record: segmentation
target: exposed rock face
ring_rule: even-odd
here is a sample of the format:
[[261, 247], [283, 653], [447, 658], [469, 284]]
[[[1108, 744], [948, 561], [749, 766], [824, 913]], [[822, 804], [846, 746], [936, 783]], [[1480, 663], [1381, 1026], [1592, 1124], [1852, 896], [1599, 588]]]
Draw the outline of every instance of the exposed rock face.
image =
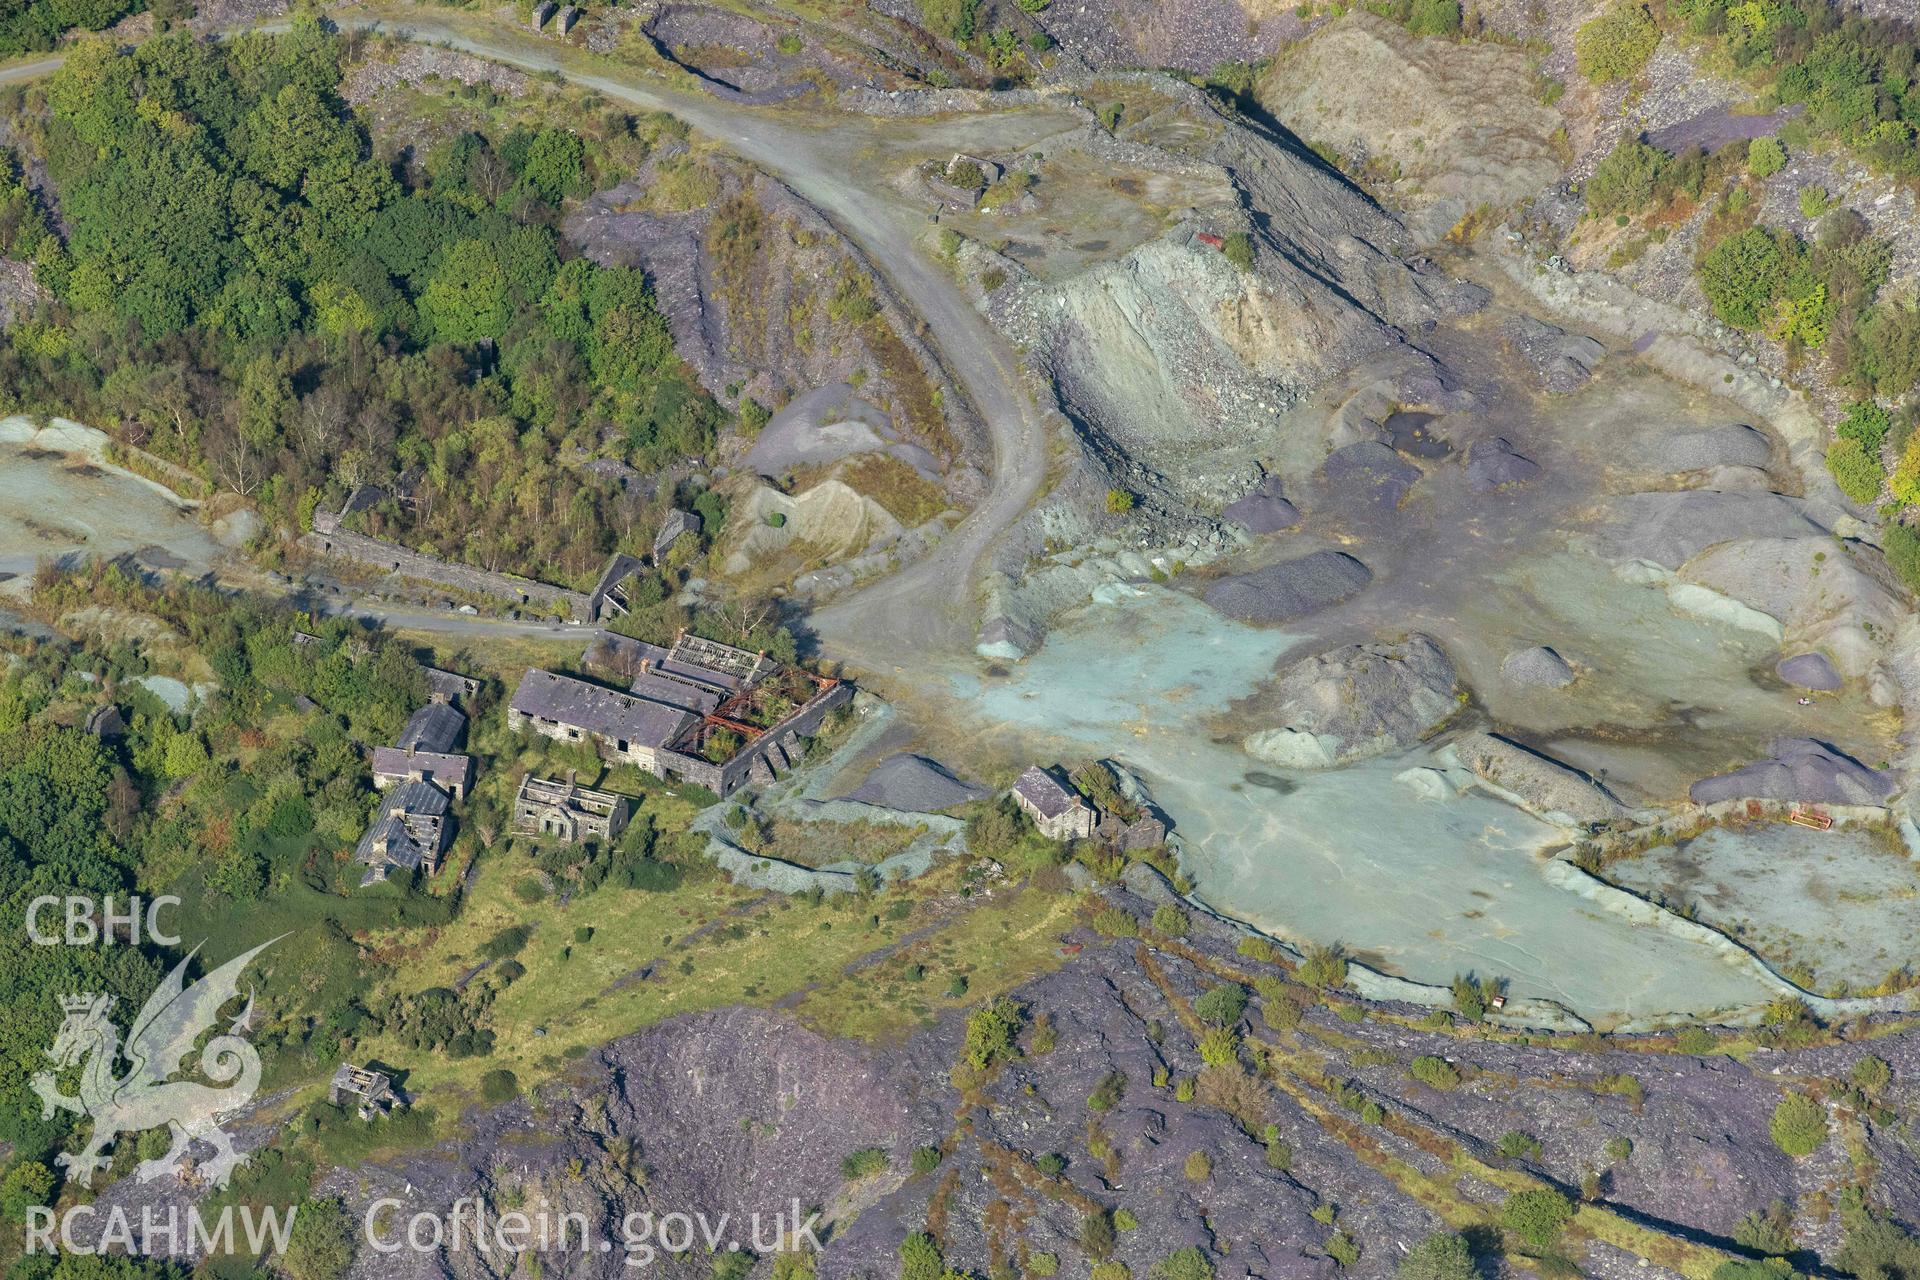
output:
[[1373, 576], [1363, 563], [1343, 553], [1327, 550], [1217, 581], [1204, 592], [1206, 602], [1227, 616], [1250, 622], [1280, 622], [1308, 614], [1352, 598], [1369, 584]]
[[1501, 436], [1475, 442], [1468, 450], [1467, 471], [1470, 487], [1476, 492], [1489, 492], [1526, 483], [1540, 473], [1541, 467], [1535, 462], [1517, 452], [1509, 441]]
[[1223, 518], [1239, 524], [1250, 533], [1258, 535], [1276, 532], [1296, 524], [1300, 517], [1297, 508], [1282, 496], [1280, 477], [1268, 475], [1250, 494], [1230, 504], [1222, 511]]
[[868, 804], [917, 812], [937, 812], [989, 794], [987, 788], [958, 779], [939, 762], [909, 753], [900, 753], [881, 761], [848, 799]]
[[1361, 644], [1342, 647], [1292, 664], [1277, 680], [1279, 728], [1250, 734], [1243, 743], [1249, 754], [1278, 765], [1297, 767], [1335, 765], [1412, 746], [1458, 710], [1456, 671], [1443, 650], [1428, 636], [1416, 634], [1401, 642]]
[[[1324, 28], [1280, 59], [1256, 89], [1260, 100], [1291, 127], [1355, 160], [1392, 162], [1394, 198], [1415, 211], [1411, 222], [1424, 239], [1439, 239], [1465, 212], [1483, 203], [1497, 208], [1535, 195], [1555, 181], [1561, 168], [1551, 139], [1560, 118], [1527, 87], [1533, 78], [1521, 50], [1486, 42], [1447, 42], [1424, 39], [1371, 15], [1360, 13]], [[1277, 19], [1265, 16], [1259, 26], [1263, 33]]]
[[1574, 681], [1576, 674], [1571, 666], [1551, 647], [1537, 646], [1508, 654], [1502, 663], [1502, 674], [1507, 680], [1520, 685], [1556, 689], [1564, 687]]
[[1807, 803], [1877, 805], [1893, 793], [1894, 781], [1886, 774], [1865, 765], [1830, 745], [1813, 739], [1782, 739], [1772, 744], [1770, 757], [1724, 775], [1704, 779], [1692, 785], [1689, 795], [1695, 804], [1710, 804], [1733, 799], [1757, 799]]
[[1823, 653], [1812, 652], [1797, 654], [1784, 658], [1775, 666], [1776, 674], [1787, 683], [1813, 691], [1834, 691], [1843, 687], [1843, 679]]
[[1487, 781], [1514, 793], [1533, 809], [1550, 818], [1560, 817], [1573, 824], [1585, 825], [1607, 821], [1622, 814], [1621, 804], [1605, 787], [1580, 772], [1503, 737], [1487, 733], [1469, 733], [1451, 744], [1462, 764]]
[[[893, 408], [882, 436], [948, 455], [943, 461], [984, 461], [984, 434], [910, 316], [856, 247], [823, 215], [770, 177], [703, 155], [717, 188], [711, 201], [686, 211], [651, 210], [647, 200], [658, 165], [682, 158], [682, 148], [663, 145], [634, 179], [592, 196], [568, 217], [562, 229], [567, 239], [595, 262], [644, 268], [680, 353], [712, 394], [731, 404], [730, 386], [766, 405], [863, 374], [862, 397]], [[869, 281], [878, 314], [870, 332], [843, 333], [827, 313], [826, 296], [848, 272]], [[721, 263], [709, 248], [709, 230], [723, 212], [745, 230], [738, 242], [752, 246], [743, 258]]]
[[1593, 369], [1606, 355], [1604, 346], [1594, 338], [1569, 333], [1558, 327], [1528, 316], [1516, 315], [1508, 320], [1503, 331], [1521, 355], [1533, 368], [1542, 388], [1552, 395], [1568, 394], [1580, 388], [1590, 379]]

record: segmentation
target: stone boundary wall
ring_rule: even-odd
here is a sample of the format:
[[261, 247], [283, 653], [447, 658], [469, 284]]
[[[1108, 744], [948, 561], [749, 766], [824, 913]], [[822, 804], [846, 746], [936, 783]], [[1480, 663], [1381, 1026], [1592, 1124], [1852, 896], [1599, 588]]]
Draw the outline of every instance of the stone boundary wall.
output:
[[334, 527], [331, 531], [317, 531], [301, 536], [299, 545], [313, 555], [340, 559], [406, 580], [422, 583], [443, 591], [500, 600], [509, 606], [560, 607], [569, 620], [584, 619], [587, 599], [584, 593], [503, 573], [495, 573], [453, 563], [378, 538]]

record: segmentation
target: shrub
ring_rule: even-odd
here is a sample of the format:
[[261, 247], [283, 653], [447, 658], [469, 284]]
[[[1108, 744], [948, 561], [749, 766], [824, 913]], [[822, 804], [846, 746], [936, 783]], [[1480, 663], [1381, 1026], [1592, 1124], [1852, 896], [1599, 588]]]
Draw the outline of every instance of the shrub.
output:
[[507, 1102], [519, 1094], [519, 1083], [514, 1073], [507, 1068], [497, 1068], [484, 1073], [480, 1082], [480, 1092], [484, 1101], [492, 1105], [497, 1105]]
[[1618, 212], [1640, 212], [1651, 205], [1668, 162], [1666, 153], [1634, 137], [1622, 137], [1597, 167], [1582, 189], [1588, 213], [1593, 216], [1604, 216]]
[[776, 49], [782, 54], [788, 56], [796, 55], [802, 51], [804, 44], [802, 37], [794, 33], [788, 33], [780, 36], [776, 42]]
[[1184, 1163], [1184, 1174], [1190, 1180], [1196, 1182], [1205, 1182], [1210, 1178], [1212, 1171], [1212, 1162], [1204, 1150], [1195, 1150], [1189, 1154]]
[[1477, 1280], [1478, 1272], [1474, 1262], [1471, 1248], [1464, 1236], [1449, 1231], [1432, 1234], [1408, 1251], [1396, 1269], [1397, 1280]]
[[1113, 514], [1124, 514], [1131, 511], [1136, 504], [1135, 496], [1124, 489], [1112, 488], [1107, 491], [1105, 499], [1106, 510]]
[[1714, 1053], [1718, 1046], [1718, 1042], [1714, 1036], [1703, 1028], [1689, 1027], [1682, 1030], [1676, 1038], [1676, 1046], [1681, 1052], [1696, 1055]]
[[[1044, 1279], [1055, 1275], [1060, 1267], [1057, 1255], [1050, 1253], [1036, 1253], [1029, 1256], [1026, 1269], [1027, 1274]], [[1023, 4], [1028, 0], [1022, 0]]]
[[1347, 959], [1338, 943], [1328, 946], [1311, 946], [1298, 967], [1297, 976], [1303, 983], [1320, 990], [1340, 989], [1347, 984]]
[[479, 953], [483, 959], [495, 961], [515, 956], [524, 948], [531, 935], [531, 927], [527, 925], [515, 925], [497, 932], [479, 947]]
[[1496, 1151], [1503, 1157], [1514, 1160], [1528, 1158], [1538, 1161], [1543, 1155], [1543, 1146], [1536, 1137], [1519, 1130], [1510, 1130], [1503, 1135], [1496, 1145]]
[[1129, 1208], [1121, 1207], [1115, 1209], [1112, 1215], [1113, 1226], [1118, 1230], [1124, 1231], [1137, 1229], [1139, 1225], [1136, 1215]]
[[1868, 453], [1860, 441], [1842, 438], [1835, 441], [1826, 452], [1826, 464], [1837, 485], [1848, 498], [1856, 503], [1869, 504], [1876, 500], [1886, 479], [1886, 472], [1878, 457]]
[[1080, 1223], [1079, 1242], [1083, 1251], [1091, 1258], [1103, 1259], [1110, 1256], [1116, 1243], [1114, 1223], [1103, 1209], [1083, 1215]]
[[924, 1231], [908, 1234], [897, 1248], [901, 1263], [900, 1280], [941, 1280], [945, 1270], [943, 1258], [939, 1246], [932, 1235]]
[[300, 1205], [289, 1232], [281, 1267], [290, 1280], [338, 1280], [347, 1274], [354, 1254], [354, 1232], [352, 1219], [338, 1199], [309, 1200]]
[[1734, 1229], [1733, 1240], [1739, 1246], [1753, 1252], [1773, 1256], [1783, 1256], [1792, 1252], [1796, 1244], [1791, 1232], [1791, 1213], [1784, 1201], [1776, 1200], [1765, 1212], [1753, 1211], [1744, 1216]]
[[979, 191], [987, 186], [987, 178], [981, 166], [975, 160], [965, 159], [952, 164], [947, 172], [947, 178], [954, 185], [966, 190]]
[[1197, 1047], [1203, 1062], [1210, 1066], [1229, 1066], [1238, 1062], [1238, 1037], [1231, 1028], [1214, 1028], [1207, 1031], [1201, 1038]]
[[1712, 1273], [1711, 1280], [1795, 1280], [1798, 1274], [1785, 1258], [1749, 1259], [1734, 1258], [1721, 1263]]
[[1156, 932], [1166, 937], [1175, 938], [1185, 936], [1189, 923], [1187, 915], [1181, 910], [1171, 904], [1163, 904], [1156, 909], [1152, 917], [1152, 926]]
[[1517, 1192], [1508, 1197], [1501, 1210], [1501, 1225], [1525, 1244], [1538, 1251], [1550, 1250], [1573, 1215], [1573, 1206], [1564, 1194], [1556, 1190], [1543, 1188]]
[[1824, 1106], [1804, 1094], [1790, 1093], [1775, 1107], [1770, 1124], [1770, 1133], [1777, 1147], [1784, 1153], [1797, 1158], [1813, 1154], [1827, 1139], [1827, 1119]]
[[1462, 25], [1461, 7], [1457, 0], [1413, 0], [1406, 26], [1412, 34], [1420, 36], [1449, 36], [1459, 32]]
[[1767, 136], [1753, 139], [1749, 143], [1747, 164], [1750, 173], [1759, 178], [1770, 177], [1784, 168], [1787, 160], [1785, 149], [1776, 137]]
[[977, 1070], [984, 1070], [1017, 1054], [1015, 1042], [1023, 1011], [1017, 1002], [1004, 998], [972, 1012], [968, 1017], [964, 1052], [967, 1064]]
[[1268, 963], [1276, 962], [1278, 955], [1277, 948], [1266, 938], [1251, 934], [1241, 937], [1235, 947], [1239, 956], [1259, 962]]
[[1215, 1027], [1225, 1027], [1237, 1024], [1242, 1016], [1248, 1002], [1248, 994], [1245, 988], [1235, 983], [1223, 983], [1213, 987], [1201, 995], [1194, 1005], [1194, 1011], [1201, 1020]]
[[1103, 1112], [1109, 1110], [1121, 1100], [1126, 1086], [1126, 1076], [1117, 1070], [1108, 1073], [1099, 1081], [1092, 1093], [1088, 1096], [1087, 1104], [1091, 1110]]
[[1744, 232], [1721, 239], [1701, 260], [1699, 269], [1700, 283], [1718, 318], [1738, 328], [1753, 329], [1772, 315], [1774, 300], [1783, 289], [1789, 269], [1788, 257], [1775, 237], [1760, 227], [1749, 227]]
[[1608, 1139], [1603, 1148], [1606, 1155], [1609, 1159], [1617, 1163], [1629, 1158], [1633, 1149], [1633, 1145], [1630, 1139], [1623, 1135], [1617, 1135]]
[[841, 1162], [841, 1171], [844, 1178], [854, 1180], [876, 1173], [888, 1167], [889, 1158], [885, 1148], [869, 1147], [850, 1152]]
[[1871, 1093], [1877, 1092], [1890, 1083], [1892, 1076], [1890, 1065], [1882, 1058], [1869, 1055], [1856, 1062], [1850, 1073], [1850, 1078], [1853, 1083], [1864, 1091]]
[[1838, 438], [1858, 441], [1867, 453], [1877, 458], [1892, 427], [1892, 419], [1888, 411], [1872, 401], [1857, 401], [1849, 404], [1835, 431]]
[[1213, 1280], [1214, 1270], [1205, 1253], [1196, 1246], [1190, 1245], [1174, 1252], [1154, 1265], [1150, 1273], [1152, 1280]]
[[938, 1146], [923, 1145], [914, 1149], [911, 1156], [911, 1169], [916, 1174], [926, 1174], [932, 1172], [941, 1163], [942, 1155]]
[[1461, 1077], [1457, 1069], [1443, 1058], [1432, 1055], [1421, 1055], [1411, 1062], [1410, 1071], [1414, 1078], [1436, 1089], [1449, 1089], [1459, 1084]]
[[1037, 1157], [1034, 1163], [1037, 1170], [1044, 1175], [1050, 1177], [1057, 1177], [1066, 1170], [1068, 1162], [1066, 1157], [1058, 1153], [1049, 1152]]
[[1642, 69], [1659, 43], [1660, 32], [1646, 6], [1638, 3], [1616, 3], [1603, 14], [1580, 27], [1574, 37], [1576, 64], [1581, 74], [1594, 83], [1604, 84], [1631, 77]]
[[1798, 206], [1802, 216], [1810, 220], [1818, 219], [1831, 208], [1831, 195], [1824, 187], [1810, 184], [1799, 189], [1797, 194]]
[[1094, 913], [1091, 919], [1092, 927], [1101, 935], [1107, 937], [1138, 937], [1139, 925], [1135, 917], [1119, 907], [1104, 907]]
[[1360, 1119], [1367, 1125], [1376, 1126], [1384, 1123], [1386, 1113], [1383, 1106], [1376, 1100], [1369, 1099], [1362, 1106], [1359, 1113]]
[[1884, 528], [1882, 541], [1885, 558], [1891, 570], [1911, 590], [1920, 591], [1920, 535], [1907, 525], [1889, 522]]
[[1255, 248], [1250, 234], [1245, 232], [1232, 232], [1224, 238], [1222, 252], [1227, 261], [1243, 272], [1252, 270], [1255, 262]]

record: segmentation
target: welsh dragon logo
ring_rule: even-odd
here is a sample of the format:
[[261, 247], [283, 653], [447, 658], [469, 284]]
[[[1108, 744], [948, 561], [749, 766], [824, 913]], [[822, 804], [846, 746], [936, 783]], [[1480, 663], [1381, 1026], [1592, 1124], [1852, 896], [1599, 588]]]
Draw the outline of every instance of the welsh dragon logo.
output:
[[[62, 1153], [56, 1159], [81, 1186], [90, 1186], [93, 1173], [110, 1162], [105, 1153], [119, 1135], [167, 1126], [173, 1143], [164, 1156], [140, 1163], [136, 1174], [145, 1183], [182, 1165], [195, 1138], [214, 1147], [215, 1157], [195, 1171], [215, 1186], [223, 1187], [243, 1159], [218, 1123], [218, 1117], [249, 1102], [258, 1086], [262, 1069], [256, 1050], [239, 1034], [247, 1025], [252, 1004], [200, 1049], [199, 1070], [225, 1088], [167, 1078], [181, 1070], [199, 1039], [217, 1023], [221, 1008], [237, 997], [242, 971], [274, 939], [238, 956], [188, 987], [183, 975], [199, 948], [180, 961], [159, 985], [135, 1019], [123, 1052], [116, 1026], [108, 1017], [112, 996], [88, 994], [61, 997], [65, 1020], [47, 1054], [56, 1070], [37, 1073], [30, 1083], [43, 1102], [42, 1119], [50, 1119], [57, 1108], [91, 1117], [94, 1126], [90, 1141], [79, 1154]], [[61, 1094], [54, 1073], [83, 1062], [77, 1096]], [[115, 1072], [122, 1055], [129, 1066], [123, 1075]]]

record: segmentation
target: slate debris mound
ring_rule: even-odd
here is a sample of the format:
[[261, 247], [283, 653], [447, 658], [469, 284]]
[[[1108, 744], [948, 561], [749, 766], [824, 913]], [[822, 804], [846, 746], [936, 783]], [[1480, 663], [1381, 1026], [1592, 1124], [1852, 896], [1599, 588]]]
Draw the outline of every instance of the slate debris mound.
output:
[[1502, 674], [1509, 682], [1526, 686], [1557, 689], [1574, 682], [1576, 674], [1570, 664], [1550, 646], [1536, 646], [1509, 653], [1502, 662]]
[[1769, 757], [1729, 773], [1704, 779], [1690, 787], [1690, 800], [1703, 805], [1734, 799], [1755, 799], [1822, 804], [1880, 804], [1894, 789], [1894, 781], [1886, 774], [1863, 764], [1831, 745], [1814, 739], [1782, 739], [1771, 744]]
[[1812, 691], [1835, 691], [1842, 687], [1843, 679], [1830, 661], [1821, 653], [1809, 652], [1783, 658], [1776, 666], [1776, 674], [1789, 684]]
[[1238, 524], [1252, 534], [1261, 535], [1280, 531], [1297, 523], [1300, 517], [1297, 508], [1283, 496], [1280, 478], [1269, 474], [1250, 493], [1225, 507], [1222, 512], [1223, 518]]
[[1539, 464], [1517, 452], [1511, 442], [1501, 436], [1473, 443], [1468, 452], [1467, 471], [1470, 488], [1476, 492], [1489, 492], [1526, 483], [1539, 475], [1542, 469]]
[[1250, 753], [1277, 764], [1310, 767], [1336, 764], [1412, 746], [1459, 709], [1456, 668], [1432, 637], [1416, 633], [1397, 643], [1380, 642], [1343, 646], [1293, 664], [1278, 679], [1280, 730], [1253, 734], [1245, 744]]
[[1244, 574], [1221, 579], [1206, 590], [1205, 602], [1229, 617], [1248, 622], [1283, 622], [1338, 604], [1358, 594], [1372, 582], [1372, 572], [1358, 560], [1341, 552], [1323, 550], [1298, 559], [1279, 563]]
[[845, 798], [861, 803], [913, 812], [936, 813], [987, 795], [987, 788], [957, 778], [938, 762], [910, 753], [898, 753], [880, 762], [856, 790]]
[[1677, 473], [1721, 467], [1739, 467], [1766, 468], [1771, 460], [1771, 444], [1764, 434], [1749, 426], [1736, 424], [1721, 427], [1675, 432], [1661, 438], [1649, 451], [1650, 460], [1662, 470]]
[[1604, 785], [1582, 772], [1512, 739], [1491, 733], [1473, 732], [1456, 739], [1453, 747], [1462, 764], [1481, 777], [1514, 793], [1544, 816], [1578, 825], [1589, 825], [1608, 821], [1620, 815], [1620, 802]]
[[1747, 538], [1805, 538], [1823, 536], [1827, 531], [1803, 500], [1772, 493], [1689, 490], [1632, 493], [1613, 500], [1608, 527], [1602, 533], [1603, 551], [1613, 559], [1643, 559], [1673, 570], [1712, 546]]
[[1590, 379], [1593, 369], [1606, 354], [1604, 346], [1594, 338], [1573, 334], [1532, 317], [1514, 316], [1504, 328], [1505, 334], [1522, 356], [1533, 368], [1543, 389], [1550, 394], [1563, 395], [1578, 389]]
[[1377, 441], [1362, 441], [1336, 450], [1327, 457], [1322, 470], [1326, 483], [1348, 501], [1365, 501], [1390, 509], [1398, 506], [1422, 474], [1417, 467], [1401, 458], [1391, 447]]

